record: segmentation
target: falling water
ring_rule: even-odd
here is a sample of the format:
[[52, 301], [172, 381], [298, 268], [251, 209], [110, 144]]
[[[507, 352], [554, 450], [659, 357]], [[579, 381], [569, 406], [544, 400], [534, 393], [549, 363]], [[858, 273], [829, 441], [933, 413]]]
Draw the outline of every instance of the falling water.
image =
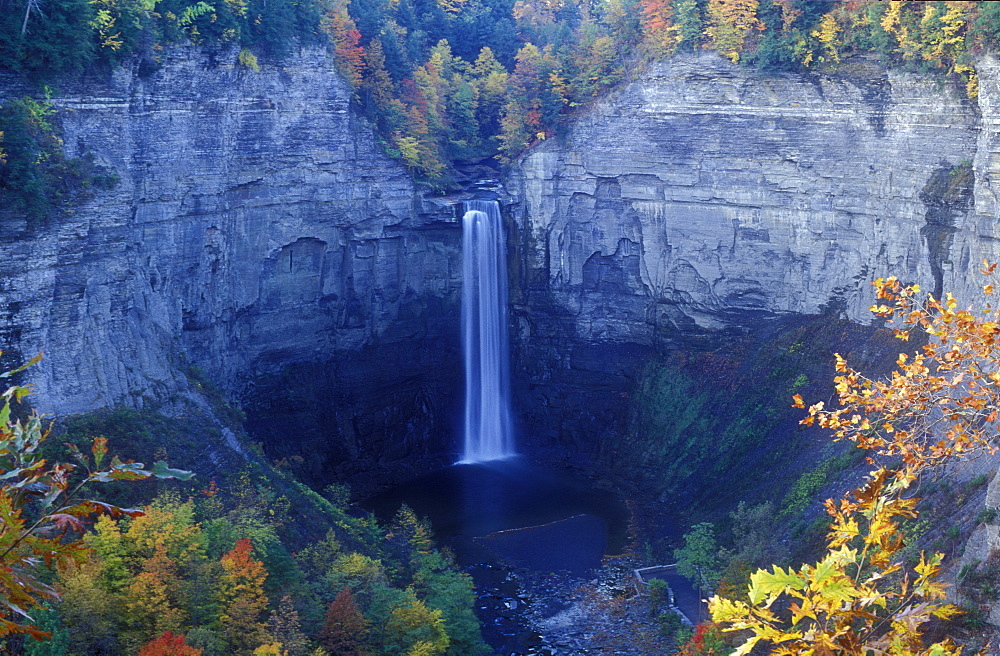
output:
[[507, 284], [504, 236], [498, 203], [494, 201], [473, 200], [466, 202], [463, 223], [463, 277], [462, 322], [465, 374], [465, 409], [464, 446], [461, 463], [474, 463], [505, 458], [515, 455], [509, 405], [509, 357], [507, 327]]

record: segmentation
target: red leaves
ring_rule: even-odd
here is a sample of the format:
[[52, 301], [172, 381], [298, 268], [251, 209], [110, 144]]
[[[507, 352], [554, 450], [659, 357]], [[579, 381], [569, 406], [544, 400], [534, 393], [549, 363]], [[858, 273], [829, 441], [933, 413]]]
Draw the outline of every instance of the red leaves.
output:
[[204, 650], [187, 645], [183, 635], [176, 635], [168, 631], [166, 631], [158, 637], [144, 645], [139, 651], [139, 656], [200, 656]]
[[[142, 511], [122, 508], [96, 500], [80, 499], [77, 495], [85, 483], [144, 479], [152, 476], [190, 478], [190, 473], [171, 469], [159, 462], [152, 470], [145, 470], [141, 463], [124, 463], [114, 457], [107, 469], [100, 469], [108, 452], [107, 439], [100, 437], [95, 439], [90, 450], [94, 463], [76, 447], [69, 450], [77, 464], [59, 463], [50, 464], [39, 455], [40, 447], [49, 434], [36, 412], [24, 420], [11, 421], [11, 402], [22, 398], [29, 392], [26, 388], [14, 386], [1, 394], [4, 400], [0, 417], [0, 603], [13, 614], [25, 618], [23, 623], [6, 619], [0, 620], [0, 636], [15, 633], [27, 633], [38, 640], [49, 635], [30, 625], [29, 612], [45, 601], [57, 597], [56, 592], [38, 578], [37, 570], [42, 564], [61, 568], [85, 558], [87, 547], [78, 536], [85, 530], [84, 520], [96, 514], [139, 516]], [[9, 377], [15, 371], [0, 374], [0, 378]]]

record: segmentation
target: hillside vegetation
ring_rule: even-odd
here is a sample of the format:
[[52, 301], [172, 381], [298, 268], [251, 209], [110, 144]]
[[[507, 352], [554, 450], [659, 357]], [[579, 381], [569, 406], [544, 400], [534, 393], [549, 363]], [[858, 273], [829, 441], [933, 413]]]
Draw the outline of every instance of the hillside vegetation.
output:
[[[772, 71], [863, 71], [866, 59], [954, 76], [973, 97], [978, 89], [973, 57], [1000, 41], [1000, 4], [964, 1], [668, 0], [301, 0], [278, 2], [263, 0], [47, 0], [0, 0], [0, 66], [44, 81], [65, 73], [93, 73], [128, 62], [142, 75], [154, 73], [166, 45], [191, 42], [217, 57], [232, 57], [250, 73], [304, 46], [326, 44], [335, 54], [336, 67], [354, 90], [355, 103], [376, 125], [387, 152], [405, 162], [417, 178], [441, 189], [454, 182], [455, 166], [495, 158], [508, 163], [534, 143], [560, 134], [575, 113], [652, 59], [708, 48], [734, 61]], [[19, 143], [2, 142], [9, 163], [0, 165], [0, 190], [16, 189]], [[0, 130], [10, 132], [17, 113], [7, 112]]]

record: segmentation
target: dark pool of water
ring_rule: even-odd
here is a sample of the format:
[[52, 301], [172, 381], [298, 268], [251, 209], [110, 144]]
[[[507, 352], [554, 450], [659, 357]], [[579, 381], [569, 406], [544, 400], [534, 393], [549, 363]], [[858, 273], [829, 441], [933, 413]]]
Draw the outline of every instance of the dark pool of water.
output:
[[419, 515], [428, 517], [438, 537], [453, 548], [463, 563], [498, 561], [535, 571], [565, 570], [580, 574], [599, 566], [603, 555], [620, 553], [624, 549], [627, 537], [628, 511], [623, 502], [610, 492], [593, 489], [588, 481], [526, 463], [520, 457], [483, 464], [457, 465], [420, 477], [367, 500], [363, 505], [384, 520], [390, 519], [404, 502]]

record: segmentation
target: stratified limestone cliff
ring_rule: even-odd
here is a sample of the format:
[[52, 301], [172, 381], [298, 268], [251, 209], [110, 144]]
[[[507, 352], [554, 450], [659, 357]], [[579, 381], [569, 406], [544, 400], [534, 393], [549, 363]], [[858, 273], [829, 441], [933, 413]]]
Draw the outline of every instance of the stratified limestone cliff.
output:
[[511, 187], [521, 198], [526, 287], [544, 286], [559, 307], [572, 316], [578, 338], [649, 343], [675, 332], [743, 327], [754, 317], [835, 309], [856, 320], [868, 321], [869, 281], [879, 275], [896, 275], [933, 289], [952, 288], [975, 264], [979, 241], [1000, 235], [975, 217], [970, 166], [978, 153], [981, 124], [977, 106], [931, 80], [870, 68], [851, 76], [760, 75], [732, 65], [712, 53], [657, 63], [626, 88], [597, 103], [563, 140], [543, 143], [525, 157]]
[[[848, 64], [838, 76], [787, 74], [763, 75], [706, 52], [653, 64], [630, 83], [598, 102], [560, 138], [543, 142], [527, 153], [509, 179], [519, 252], [514, 307], [519, 403], [527, 433], [538, 443], [612, 462], [643, 429], [636, 420], [635, 396], [652, 355], [694, 343], [710, 349], [735, 335], [758, 332], [769, 319], [821, 313], [868, 324], [873, 296], [869, 281], [890, 274], [938, 293], [945, 289], [973, 302], [982, 279], [976, 273], [983, 258], [1000, 259], [1000, 205], [991, 181], [1000, 173], [998, 126], [1000, 66], [991, 58], [979, 63], [983, 92], [974, 102], [949, 83], [860, 63]], [[775, 400], [791, 394], [784, 388], [774, 390]], [[711, 391], [713, 378], [696, 384]], [[747, 416], [750, 425], [767, 423]]]
[[[404, 168], [381, 153], [370, 128], [349, 109], [350, 93], [323, 52], [305, 52], [282, 65], [253, 72], [230, 61], [212, 61], [194, 50], [171, 50], [158, 71], [145, 78], [125, 68], [109, 79], [61, 83], [55, 99], [69, 157], [87, 152], [120, 177], [120, 183], [66, 215], [32, 226], [8, 223], [0, 228], [0, 333], [4, 346], [27, 356], [43, 350], [47, 359], [32, 375], [41, 409], [62, 415], [120, 403], [131, 405], [191, 392], [183, 370], [194, 363], [227, 392], [253, 404], [268, 404], [279, 374], [294, 366], [330, 364], [331, 374], [319, 399], [332, 419], [325, 438], [355, 452], [353, 424], [365, 426], [370, 456], [377, 443], [407, 443], [408, 431], [426, 439], [437, 421], [450, 421], [450, 411], [437, 406], [456, 378], [461, 231], [448, 209], [423, 203]], [[368, 379], [336, 368], [365, 349], [374, 354], [364, 363], [365, 370], [384, 368], [383, 383], [397, 388], [382, 396]], [[300, 411], [288, 397], [278, 412]], [[9, 94], [19, 93], [14, 79], [6, 79]], [[336, 406], [348, 396], [355, 404]]]

